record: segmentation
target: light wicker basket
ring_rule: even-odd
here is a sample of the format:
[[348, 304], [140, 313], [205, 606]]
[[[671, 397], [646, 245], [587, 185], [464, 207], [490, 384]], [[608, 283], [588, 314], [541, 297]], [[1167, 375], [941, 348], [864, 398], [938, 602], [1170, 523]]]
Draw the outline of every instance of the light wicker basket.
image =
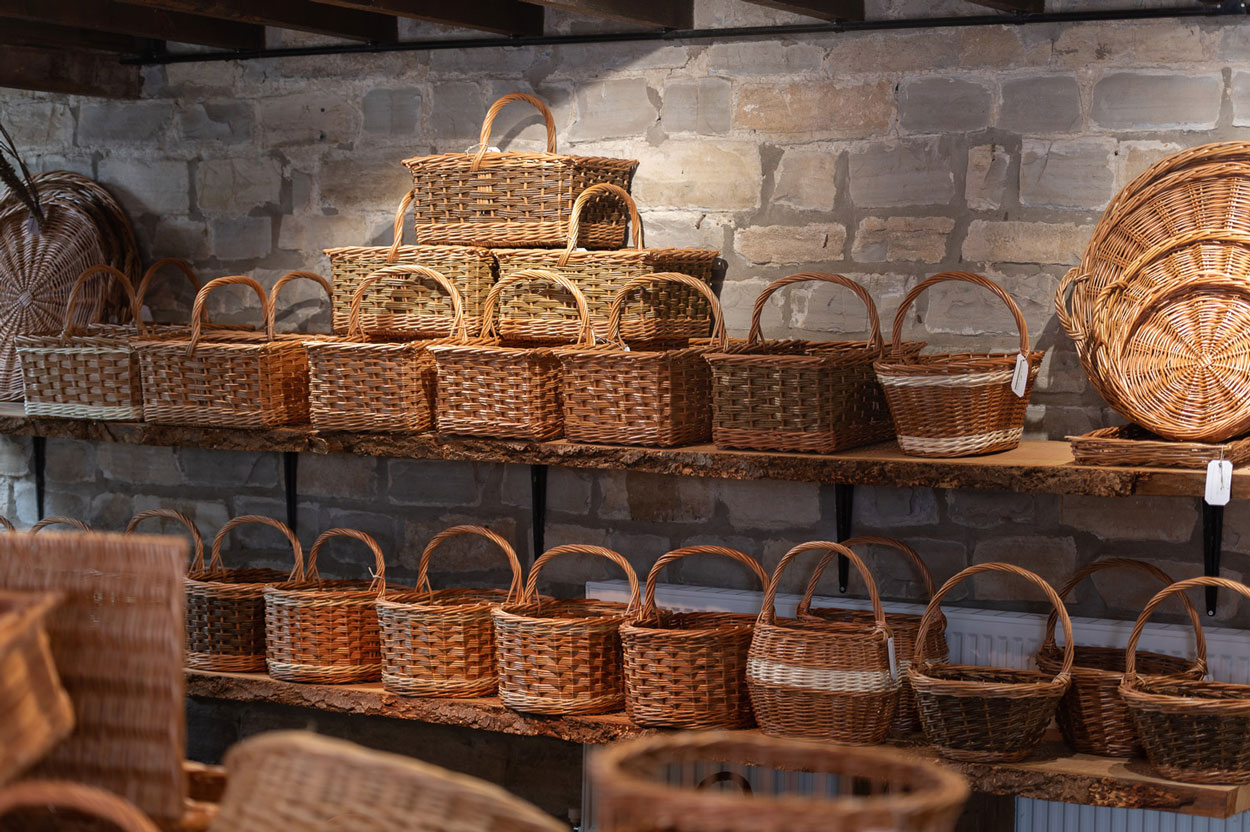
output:
[[28, 593], [0, 591], [0, 784], [8, 782], [38, 761], [56, 744], [69, 734], [74, 724], [73, 707], [56, 670], [44, 624], [45, 619], [61, 600], [57, 593]]
[[1213, 460], [1228, 460], [1238, 467], [1250, 461], [1250, 436], [1244, 436], [1219, 443], [1181, 442], [1166, 440], [1135, 425], [1099, 428], [1085, 434], [1067, 437], [1072, 449], [1075, 464], [1082, 465], [1203, 469]]

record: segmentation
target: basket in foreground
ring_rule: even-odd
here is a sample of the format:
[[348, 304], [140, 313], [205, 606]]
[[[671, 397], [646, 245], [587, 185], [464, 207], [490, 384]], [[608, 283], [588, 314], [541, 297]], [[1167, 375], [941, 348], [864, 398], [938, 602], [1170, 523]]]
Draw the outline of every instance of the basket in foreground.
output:
[[[129, 801], [103, 789], [67, 780], [28, 780], [0, 787], [0, 827], [8, 828], [9, 821], [20, 825], [15, 828], [100, 829], [117, 830], [121, 832], [160, 832], [160, 827]], [[49, 810], [69, 810], [70, 815], [55, 813]]]

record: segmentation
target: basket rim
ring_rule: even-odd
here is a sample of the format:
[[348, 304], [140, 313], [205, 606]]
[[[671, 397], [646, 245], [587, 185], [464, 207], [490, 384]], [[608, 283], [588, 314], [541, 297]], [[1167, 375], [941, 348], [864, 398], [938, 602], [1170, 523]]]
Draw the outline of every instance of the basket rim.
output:
[[[1116, 681], [1123, 680], [1124, 670], [1112, 670], [1079, 664], [1081, 650], [1099, 650], [1118, 651], [1126, 654], [1126, 649], [1119, 647], [1104, 647], [1092, 645], [1077, 645], [1074, 663], [1070, 672], [1074, 680], [1079, 677], [1085, 680]], [[1150, 673], [1138, 674], [1149, 678], [1188, 679], [1196, 672], [1192, 661], [1176, 656], [1149, 651], [1138, 651], [1139, 659], [1143, 658], [1172, 660], [1186, 665], [1186, 671], [1173, 674], [1164, 674]], [[1057, 673], [1062, 663], [1062, 648], [1043, 645], [1035, 656], [1035, 660], [1042, 672], [1048, 672], [1052, 669]]]
[[[444, 255], [450, 258], [461, 257], [467, 259], [476, 259], [488, 262], [494, 260], [494, 250], [482, 246], [430, 244], [401, 244], [396, 251], [401, 259], [404, 255], [417, 256], [433, 256]], [[323, 249], [322, 253], [331, 259], [363, 259], [377, 255], [387, 258], [393, 246], [340, 246]], [[411, 265], [402, 263], [397, 260], [396, 265]]]
[[[1196, 717], [1225, 715], [1230, 712], [1250, 716], [1250, 684], [1245, 684], [1155, 676], [1143, 676], [1139, 674], [1133, 682], [1123, 681], [1119, 687], [1119, 695], [1131, 706], [1160, 710], [1164, 708], [1182, 711]], [[1153, 692], [1147, 689], [1153, 683], [1177, 684], [1198, 689], [1223, 689], [1244, 694], [1244, 699], [1218, 699]]]
[[368, 581], [356, 580], [318, 580], [311, 581], [286, 581], [266, 585], [264, 592], [266, 598], [312, 601], [321, 600], [365, 600], [376, 601], [379, 590]]
[[[184, 584], [188, 587], [226, 587], [237, 588], [251, 586], [262, 587], [290, 582], [290, 573], [268, 568], [229, 568], [223, 571], [211, 572], [207, 571], [189, 572], [184, 576]], [[277, 577], [272, 580], [263, 578], [256, 580], [231, 580], [235, 576], [245, 576], [248, 572], [260, 577], [262, 573]]]
[[[971, 698], [987, 698], [991, 697], [1020, 698], [1030, 695], [1041, 697], [1066, 691], [1070, 685], [1069, 675], [1061, 674], [1053, 676], [1043, 671], [1026, 669], [992, 667], [950, 663], [932, 660], [913, 661], [908, 666], [907, 675], [914, 689], [931, 692], [936, 695]], [[930, 666], [940, 666], [956, 670], [967, 670], [985, 672], [997, 672], [1042, 677], [1035, 681], [1009, 682], [985, 682], [961, 679], [945, 679], [927, 674], [923, 671]]]
[[[482, 155], [482, 160], [511, 160], [524, 161], [535, 160], [561, 167], [587, 163], [606, 166], [638, 167], [638, 160], [598, 156], [581, 156], [557, 152], [510, 150], [488, 151]], [[472, 162], [477, 154], [459, 151], [411, 157], [401, 160], [400, 164], [413, 170], [441, 163], [463, 161]]]
[[[449, 588], [427, 592], [416, 589], [388, 590], [376, 598], [378, 608], [399, 612], [442, 614], [452, 613], [487, 612], [502, 605], [509, 595], [509, 590], [491, 587], [481, 588]], [[441, 592], [445, 597], [455, 594], [475, 592], [497, 594], [501, 600], [493, 601], [483, 599], [475, 601], [458, 603], [434, 603], [424, 602], [414, 599], [437, 599]]]
[[[913, 376], [918, 375], [969, 375], [1013, 369], [1019, 351], [1005, 352], [976, 352], [921, 354], [911, 361], [894, 360], [894, 352], [874, 362], [874, 369], [881, 375]], [[1031, 369], [1038, 367], [1045, 354], [1045, 350], [1031, 350], [1026, 357]]]
[[524, 600], [510, 604], [502, 604], [492, 608], [492, 615], [495, 620], [507, 623], [563, 627], [574, 627], [592, 625], [611, 625], [615, 626], [635, 620], [635, 614], [625, 602], [601, 601], [594, 599], [549, 599], [547, 603], [587, 602], [613, 609], [619, 608], [620, 614], [591, 615], [571, 617], [550, 617], [524, 614], [521, 610], [534, 609], [541, 609], [541, 602]]

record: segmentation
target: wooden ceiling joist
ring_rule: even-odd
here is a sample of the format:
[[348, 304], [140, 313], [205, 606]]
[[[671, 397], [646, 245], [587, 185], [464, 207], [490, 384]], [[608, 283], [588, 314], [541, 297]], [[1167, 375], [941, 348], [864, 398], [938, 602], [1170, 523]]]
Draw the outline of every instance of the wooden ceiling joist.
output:
[[543, 9], [518, 0], [477, 0], [473, 2], [452, 3], [445, 0], [313, 0], [317, 3], [351, 9], [381, 13], [449, 26], [479, 30], [503, 35], [536, 36], [543, 34]]
[[120, 0], [127, 4], [242, 23], [289, 29], [366, 42], [394, 42], [398, 40], [397, 21], [392, 16], [326, 6], [309, 0]]
[[155, 41], [91, 29], [58, 26], [17, 20], [0, 20], [0, 45], [11, 46], [56, 47], [71, 50], [85, 50], [121, 54], [139, 54], [159, 44]]
[[543, 6], [590, 17], [604, 18], [644, 26], [669, 29], [688, 29], [693, 27], [693, 0], [525, 0]]
[[22, 46], [9, 46], [0, 50], [0, 87], [111, 98], [138, 98], [141, 90], [140, 67], [121, 65], [116, 56], [92, 51], [67, 52], [59, 48], [42, 48]]
[[137, 7], [109, 0], [0, 0], [0, 17], [74, 28], [84, 27], [115, 34], [232, 49], [262, 49], [265, 44], [263, 27], [249, 24]]
[[1045, 9], [1045, 0], [968, 0], [972, 3], [1002, 11], [1036, 14], [1044, 13]]
[[746, 0], [750, 3], [826, 20], [865, 20], [865, 0]]

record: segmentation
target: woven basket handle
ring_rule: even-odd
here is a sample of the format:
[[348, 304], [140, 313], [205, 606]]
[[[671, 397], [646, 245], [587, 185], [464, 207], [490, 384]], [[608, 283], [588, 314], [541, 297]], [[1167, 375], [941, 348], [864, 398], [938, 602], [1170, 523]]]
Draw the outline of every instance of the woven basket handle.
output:
[[38, 808], [55, 807], [68, 809], [106, 821], [123, 832], [160, 832], [159, 827], [130, 802], [108, 791], [74, 782], [49, 780], [29, 780], [11, 784], [0, 789], [0, 817], [20, 808]]
[[140, 320], [140, 315], [147, 292], [153, 279], [163, 268], [171, 266], [181, 271], [186, 277], [197, 294], [202, 287], [198, 277], [189, 263], [183, 259], [170, 257], [157, 260], [147, 269], [142, 278], [135, 293], [135, 314], [136, 320]]
[[85, 522], [79, 519], [66, 516], [57, 515], [44, 518], [33, 524], [29, 530], [32, 534], [37, 533], [46, 528], [57, 525], [63, 525], [74, 529], [80, 532], [89, 533], [93, 531], [92, 527]]
[[758, 619], [760, 623], [770, 625], [776, 624], [775, 598], [784, 572], [797, 556], [807, 551], [823, 551], [831, 555], [841, 555], [847, 558], [863, 578], [868, 592], [877, 630], [890, 635], [890, 629], [887, 625], [884, 612], [875, 582], [866, 566], [857, 554], [845, 545], [827, 541], [812, 541], [797, 545], [783, 556], [774, 571], [766, 590], [761, 611]]
[[112, 278], [120, 285], [128, 299], [138, 335], [144, 335], [146, 330], [137, 312], [138, 308], [134, 289], [126, 274], [112, 266], [102, 264], [93, 266], [85, 270], [72, 285], [66, 305], [65, 320], [61, 335], [62, 339], [82, 334], [83, 330], [74, 325], [74, 316], [80, 296], [88, 280], [100, 273]]
[[494, 120], [503, 108], [514, 101], [523, 101], [532, 105], [543, 115], [547, 133], [546, 153], [556, 153], [556, 132], [554, 118], [551, 112], [541, 99], [525, 93], [517, 92], [503, 96], [491, 105], [483, 122], [479, 137], [479, 146], [470, 166], [470, 171], [477, 172], [488, 149]]
[[[899, 540], [878, 536], [859, 536], [842, 541], [842, 545], [851, 548], [860, 545], [877, 545], [892, 548], [904, 554], [918, 568], [925, 586], [926, 601], [932, 597], [935, 591], [935, 584], [929, 569], [915, 549]], [[810, 579], [804, 594], [795, 613], [801, 616], [809, 613], [813, 596], [820, 578], [837, 553], [829, 552], [819, 562]]]
[[540, 571], [550, 561], [560, 556], [572, 554], [586, 554], [605, 558], [620, 567], [625, 573], [629, 587], [630, 600], [627, 607], [627, 614], [637, 615], [640, 605], [640, 596], [637, 576], [633, 568], [623, 556], [608, 548], [594, 545], [574, 544], [568, 544], [550, 548], [540, 556], [531, 567], [525, 587], [523, 603], [538, 603], [537, 583]]
[[327, 298], [332, 298], [333, 290], [329, 281], [319, 274], [308, 271], [297, 270], [282, 275], [275, 283], [269, 293], [269, 304], [266, 310], [267, 326], [270, 330], [274, 330], [276, 326], [276, 309], [278, 297], [281, 289], [291, 282], [303, 279], [310, 280], [318, 284], [325, 292]]
[[[402, 277], [416, 277], [432, 281], [447, 293], [452, 303], [453, 313], [450, 329], [451, 334], [462, 339], [467, 338], [467, 332], [461, 295], [453, 283], [439, 272], [421, 266], [409, 265], [396, 265], [384, 267], [365, 278], [353, 294], [350, 306], [348, 336], [364, 338], [363, 326], [360, 319], [363, 300], [369, 288], [384, 278], [390, 278], [387, 283], [397, 288], [406, 284]], [[421, 280], [413, 281], [420, 286]]]
[[638, 250], [644, 247], [643, 227], [635, 202], [629, 192], [617, 185], [610, 183], [597, 183], [588, 187], [580, 193], [574, 202], [571, 210], [566, 238], [566, 246], [556, 263], [560, 267], [566, 266], [569, 258], [576, 248], [580, 235], [581, 214], [587, 204], [596, 197], [607, 195], [614, 196], [625, 205], [629, 213], [629, 220], [633, 247]]
[[1060, 281], [1054, 296], [1054, 304], [1057, 317], [1061, 325], [1074, 342], [1079, 343], [1085, 341], [1085, 333], [1076, 317], [1071, 305], [1075, 298], [1077, 284], [1087, 281], [1090, 277], [1078, 267], [1069, 270]]
[[503, 552], [511, 571], [511, 579], [505, 603], [512, 603], [520, 599], [523, 587], [522, 582], [522, 570], [513, 546], [499, 534], [485, 527], [473, 525], [457, 525], [444, 530], [431, 539], [423, 551], [419, 563], [416, 589], [432, 595], [433, 589], [428, 576], [429, 564], [434, 551], [447, 540], [460, 535], [477, 535], [491, 542]]
[[294, 562], [294, 566], [288, 577], [288, 581], [295, 582], [304, 580], [305, 571], [302, 546], [294, 533], [285, 523], [270, 517], [259, 515], [243, 515], [228, 521], [215, 536], [212, 544], [210, 561], [206, 570], [208, 574], [223, 574], [226, 570], [221, 557], [222, 546], [227, 535], [234, 529], [242, 525], [254, 523], [270, 526], [283, 534], [291, 546]]
[[672, 550], [659, 558], [648, 573], [640, 618], [646, 619], [656, 615], [655, 594], [659, 574], [667, 565], [686, 557], [703, 554], [716, 555], [732, 559], [745, 566], [759, 579], [761, 588], [766, 589], [770, 578], [756, 559], [736, 549], [715, 545], [695, 545]]
[[567, 291], [574, 300], [581, 325], [576, 344], [582, 346], [593, 346], [595, 339], [588, 304], [585, 296], [575, 283], [562, 275], [544, 270], [529, 269], [519, 271], [501, 279], [492, 287], [484, 303], [482, 312], [483, 324], [482, 338], [497, 338], [496, 321], [496, 312], [502, 292], [507, 288], [531, 281], [544, 281], [552, 283]]
[[202, 536], [196, 524], [188, 515], [175, 510], [158, 508], [142, 511], [133, 516], [125, 528], [125, 534], [133, 534], [142, 521], [152, 518], [163, 518], [175, 520], [183, 525], [191, 535], [193, 543], [193, 557], [188, 571], [195, 572], [204, 571], [204, 546]]
[[205, 284], [196, 295], [192, 311], [192, 328], [188, 354], [193, 355], [201, 337], [205, 317], [208, 296], [218, 288], [233, 285], [242, 285], [250, 287], [258, 297], [266, 327], [266, 339], [272, 342], [274, 335], [273, 322], [268, 312], [269, 304], [264, 288], [252, 278], [241, 275], [234, 275], [214, 279]]
[[1124, 683], [1131, 684], [1136, 678], [1136, 655], [1138, 643], [1150, 618], [1158, 607], [1171, 595], [1185, 592], [1190, 589], [1201, 587], [1212, 587], [1230, 590], [1250, 599], [1250, 588], [1239, 582], [1212, 576], [1200, 576], [1174, 583], [1161, 590], [1149, 601], [1140, 614], [1130, 635], [1127, 647]]
[[903, 299], [893, 322], [891, 352], [897, 355], [900, 351], [903, 330], [910, 307], [921, 294], [929, 288], [940, 283], [952, 281], [966, 282], [988, 290], [1001, 299], [1012, 314], [1020, 336], [1020, 354], [1027, 357], [1029, 353], [1029, 338], [1026, 322], [1021, 311], [1010, 295], [997, 283], [981, 275], [963, 272], [945, 272], [929, 278], [914, 287]]
[[396, 214], [393, 229], [393, 243], [388, 252], [386, 260], [389, 265], [397, 261], [402, 244], [406, 214], [414, 199], [413, 189], [406, 192], [399, 205]]
[[640, 276], [628, 280], [616, 294], [609, 310], [607, 339], [611, 342], [624, 343], [620, 335], [620, 327], [626, 303], [626, 298], [635, 290], [643, 287], [668, 283], [676, 283], [696, 290], [710, 305], [713, 321], [712, 339], [716, 348], [723, 351], [728, 347], [728, 339], [724, 324], [722, 307], [709, 286], [703, 281], [686, 274], [671, 272], [663, 272]]
[[333, 528], [322, 533], [315, 541], [309, 553], [305, 575], [307, 581], [320, 581], [316, 563], [319, 551], [332, 538], [345, 537], [357, 540], [367, 545], [375, 559], [375, 569], [370, 571], [372, 579], [370, 591], [375, 591], [380, 597], [385, 591], [385, 565], [382, 550], [373, 537], [363, 531], [345, 528]]
[[870, 333], [869, 344], [877, 350], [882, 349], [883, 343], [878, 310], [869, 292], [860, 284], [842, 275], [827, 273], [797, 273], [776, 280], [767, 285], [755, 301], [752, 314], [751, 325], [748, 335], [748, 344], [756, 344], [762, 340], [761, 318], [767, 302], [772, 295], [781, 289], [792, 284], [807, 282], [823, 282], [845, 287], [853, 292], [861, 301], [867, 310]]
[[6, 517], [0, 515], [0, 527], [7, 531], [12, 532], [16, 531], [14, 524]]

